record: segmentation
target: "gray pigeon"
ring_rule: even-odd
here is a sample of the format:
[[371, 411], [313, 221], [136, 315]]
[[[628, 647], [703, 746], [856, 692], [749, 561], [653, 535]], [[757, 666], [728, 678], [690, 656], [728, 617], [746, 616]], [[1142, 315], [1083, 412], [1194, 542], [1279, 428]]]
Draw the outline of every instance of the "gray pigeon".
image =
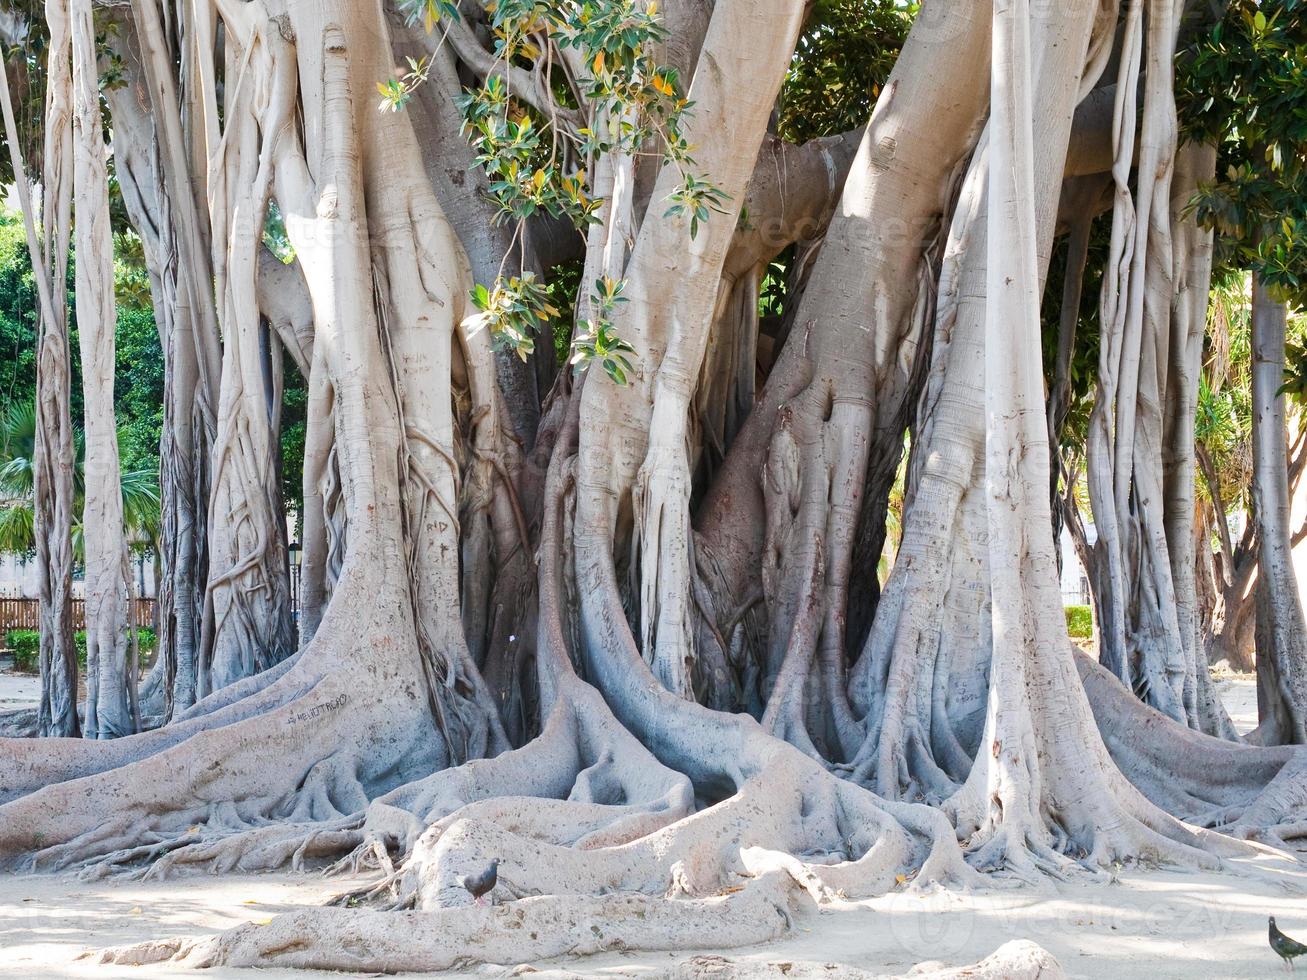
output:
[[495, 858], [487, 868], [476, 874], [459, 876], [456, 883], [465, 888], [473, 897], [477, 906], [483, 906], [483, 897], [492, 892], [497, 882], [497, 871], [499, 862]]

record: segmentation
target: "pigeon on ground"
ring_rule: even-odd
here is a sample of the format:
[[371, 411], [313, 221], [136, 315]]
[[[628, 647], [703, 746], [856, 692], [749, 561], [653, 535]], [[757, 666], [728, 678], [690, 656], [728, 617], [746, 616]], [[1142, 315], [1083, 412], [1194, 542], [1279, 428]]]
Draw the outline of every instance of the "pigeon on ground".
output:
[[477, 906], [484, 905], [483, 898], [493, 890], [497, 882], [498, 859], [494, 859], [487, 868], [476, 874], [459, 876], [456, 883], [463, 887], [472, 895]]
[[1286, 963], [1288, 970], [1293, 971], [1293, 959], [1307, 953], [1307, 946], [1287, 936], [1278, 929], [1275, 919], [1272, 915], [1269, 919], [1269, 945]]

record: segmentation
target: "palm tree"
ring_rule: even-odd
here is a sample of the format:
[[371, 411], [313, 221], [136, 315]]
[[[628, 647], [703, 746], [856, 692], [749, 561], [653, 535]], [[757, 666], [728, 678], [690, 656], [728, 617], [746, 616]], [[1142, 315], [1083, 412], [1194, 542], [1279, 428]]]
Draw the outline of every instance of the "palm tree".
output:
[[[0, 553], [28, 554], [35, 548], [33, 492], [36, 419], [34, 403], [11, 404], [8, 412], [0, 417]], [[130, 540], [139, 545], [155, 546], [160, 532], [160, 505], [157, 474], [146, 470], [124, 471], [121, 478], [124, 512], [124, 525]], [[74, 553], [80, 556], [82, 544], [83, 457], [82, 440], [79, 433], [75, 438], [74, 501], [75, 519], [73, 530]]]

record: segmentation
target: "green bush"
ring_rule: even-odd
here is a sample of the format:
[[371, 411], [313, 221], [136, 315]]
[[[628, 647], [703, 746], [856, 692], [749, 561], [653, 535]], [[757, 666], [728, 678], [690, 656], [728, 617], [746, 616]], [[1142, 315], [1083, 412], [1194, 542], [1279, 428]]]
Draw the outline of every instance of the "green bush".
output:
[[[20, 672], [35, 673], [39, 671], [39, 631], [18, 629], [9, 631], [5, 636], [5, 647], [13, 651], [15, 658], [15, 669]], [[138, 628], [137, 636], [142, 666], [157, 643], [154, 631], [148, 628]], [[86, 666], [86, 631], [80, 630], [74, 633], [74, 642], [79, 666], [84, 670]]]
[[1065, 616], [1069, 635], [1074, 638], [1089, 639], [1093, 634], [1093, 621], [1091, 607], [1087, 605], [1074, 605], [1065, 607]]
[[34, 673], [38, 670], [39, 660], [39, 632], [35, 630], [17, 629], [8, 631], [5, 637], [5, 647], [13, 651], [15, 659], [15, 670], [22, 672]]
[[[153, 650], [156, 642], [156, 637], [154, 631], [148, 628], [137, 628], [137, 635], [138, 649], [141, 665], [145, 664], [149, 652]], [[85, 670], [87, 661], [87, 634], [85, 630], [75, 631], [74, 639], [78, 662], [81, 669]]]

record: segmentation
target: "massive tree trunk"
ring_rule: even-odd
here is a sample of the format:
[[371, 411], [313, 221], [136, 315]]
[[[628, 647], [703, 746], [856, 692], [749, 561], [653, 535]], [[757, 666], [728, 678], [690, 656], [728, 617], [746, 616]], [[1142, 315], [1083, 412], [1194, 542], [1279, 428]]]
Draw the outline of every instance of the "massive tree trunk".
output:
[[85, 726], [87, 737], [112, 738], [130, 734], [139, 728], [135, 631], [130, 631], [130, 572], [124, 527], [114, 394], [116, 310], [107, 177], [93, 17], [90, 0], [70, 0], [73, 67], [74, 192], [76, 203], [76, 303], [81, 362], [85, 436], [83, 530], [86, 576], [87, 644], [87, 693]]
[[[499, 962], [522, 951], [741, 944], [776, 936], [796, 900], [877, 894], [904, 883], [975, 882], [978, 868], [1033, 873], [1139, 859], [1195, 866], [1252, 850], [1233, 835], [1302, 835], [1303, 765], [1297, 750], [1226, 744], [1156, 713], [1066, 643], [1053, 549], [1038, 306], [1055, 232], [1075, 109], [1112, 57], [1116, 4], [926, 3], [863, 136], [789, 333], [760, 393], [742, 373], [757, 338], [756, 271], [769, 249], [739, 217], [744, 201], [790, 200], [758, 178], [776, 160], [835, 162], [831, 143], [777, 152], [765, 130], [807, 6], [799, 0], [716, 0], [707, 26], [687, 15], [668, 52], [698, 52], [684, 134], [724, 206], [697, 229], [665, 200], [685, 176], [670, 162], [650, 182], [622, 152], [597, 154], [612, 194], [588, 238], [586, 269], [626, 280], [613, 329], [634, 348], [629, 385], [594, 367], [557, 379], [528, 452], [514, 440], [531, 415], [507, 404], [490, 339], [465, 321], [470, 264], [485, 270], [506, 246], [492, 235], [476, 249], [477, 207], [455, 221], [458, 181], [449, 175], [451, 120], [439, 104], [378, 113], [375, 86], [391, 76], [395, 47], [381, 0], [222, 3], [227, 69], [206, 69], [226, 94], [214, 161], [251, 170], [204, 175], [206, 190], [247, 210], [258, 230], [269, 197], [284, 217], [310, 308], [258, 309], [290, 345], [311, 387], [305, 489], [307, 638], [297, 656], [212, 694], [158, 730], [108, 744], [8, 743], [0, 781], [0, 860], [35, 867], [256, 869], [329, 858], [382, 876], [341, 903], [414, 910], [402, 920], [375, 909], [306, 910], [265, 929], [124, 950], [115, 959], [330, 966], [361, 970], [450, 964], [428, 937], [473, 921], [457, 877], [497, 857], [503, 896], [527, 897], [534, 947], [503, 916], [458, 941], [460, 957]], [[247, 305], [276, 273], [225, 207], [214, 208], [225, 337], [256, 321]], [[1189, 378], [1198, 299], [1154, 285], [1162, 332], [1145, 351]], [[867, 581], [881, 549], [885, 500], [912, 424], [903, 547], [879, 603]], [[465, 70], [507, 73], [471, 39], [454, 44]], [[1203, 241], [1180, 244], [1193, 291], [1202, 292]], [[1191, 412], [1191, 380], [1166, 391], [1174, 428]], [[1165, 430], [1174, 469], [1189, 450], [1173, 427]], [[829, 203], [827, 183], [798, 208], [819, 215]], [[1161, 474], [1162, 382], [1151, 450]], [[569, 52], [559, 71], [595, 62]], [[1164, 138], [1149, 153], [1170, 168]]]

